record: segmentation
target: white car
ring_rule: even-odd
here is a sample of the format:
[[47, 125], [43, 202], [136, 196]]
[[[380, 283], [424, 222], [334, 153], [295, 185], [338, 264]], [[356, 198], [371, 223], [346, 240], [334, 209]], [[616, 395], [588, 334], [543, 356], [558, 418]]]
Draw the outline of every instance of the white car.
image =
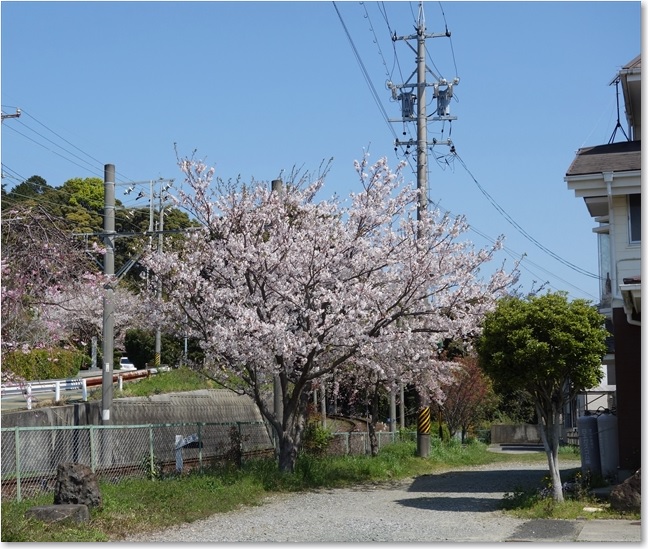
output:
[[130, 361], [128, 357], [122, 357], [120, 360], [119, 368], [123, 371], [133, 371], [137, 369], [134, 364]]

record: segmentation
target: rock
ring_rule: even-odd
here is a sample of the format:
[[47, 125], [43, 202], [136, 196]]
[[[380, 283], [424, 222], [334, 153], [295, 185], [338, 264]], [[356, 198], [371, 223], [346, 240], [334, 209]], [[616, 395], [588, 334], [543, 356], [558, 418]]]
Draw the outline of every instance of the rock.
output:
[[639, 512], [641, 509], [641, 475], [639, 470], [621, 484], [614, 486], [610, 493], [609, 500], [611, 508], [620, 511], [626, 511]]
[[80, 523], [89, 521], [90, 516], [88, 506], [81, 504], [54, 504], [34, 507], [27, 510], [25, 514], [26, 518], [35, 518], [44, 522], [52, 523], [69, 519], [75, 522]]
[[101, 506], [102, 498], [99, 487], [97, 477], [87, 465], [76, 463], [63, 463], [58, 466], [54, 492], [54, 504], [77, 504], [86, 505], [89, 507], [96, 507]]

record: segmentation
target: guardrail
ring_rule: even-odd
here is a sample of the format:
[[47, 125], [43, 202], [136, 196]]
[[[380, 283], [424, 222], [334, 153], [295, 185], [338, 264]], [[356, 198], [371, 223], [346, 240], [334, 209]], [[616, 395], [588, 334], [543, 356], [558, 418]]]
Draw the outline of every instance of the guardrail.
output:
[[[100, 371], [98, 375], [85, 377], [53, 380], [42, 380], [28, 381], [17, 383], [9, 383], [0, 385], [0, 395], [2, 399], [19, 396], [24, 396], [26, 400], [27, 409], [31, 409], [32, 403], [32, 398], [35, 394], [50, 393], [54, 393], [54, 401], [58, 403], [61, 399], [61, 393], [68, 391], [82, 391], [82, 400], [86, 403], [88, 396], [88, 387], [97, 386], [103, 384], [103, 377]], [[121, 372], [118, 371], [112, 375], [113, 383], [118, 383], [121, 391], [123, 382], [141, 378], [156, 374], [164, 369], [150, 368], [152, 369]]]

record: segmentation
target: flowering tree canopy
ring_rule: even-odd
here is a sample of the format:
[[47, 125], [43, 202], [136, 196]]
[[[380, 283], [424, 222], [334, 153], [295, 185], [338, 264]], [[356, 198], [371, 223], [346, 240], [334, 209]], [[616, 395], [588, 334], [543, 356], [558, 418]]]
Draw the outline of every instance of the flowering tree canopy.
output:
[[54, 288], [64, 288], [75, 281], [82, 280], [83, 274], [96, 269], [91, 258], [87, 255], [81, 242], [72, 239], [63, 222], [50, 214], [41, 206], [26, 206], [3, 212], [2, 221], [2, 352], [20, 347], [41, 345], [50, 339], [46, 328], [40, 320], [38, 309], [46, 298], [46, 294]]
[[[26, 353], [33, 348], [59, 346], [62, 342], [76, 346], [88, 342], [89, 338], [101, 335], [103, 318], [103, 296], [106, 279], [100, 272], [98, 263], [88, 252], [98, 257], [103, 253], [103, 249], [95, 245], [90, 249], [77, 237], [72, 236], [69, 223], [55, 216], [41, 205], [25, 203], [2, 212], [2, 274], [1, 295], [2, 317], [2, 354], [20, 349]], [[115, 318], [116, 334], [120, 336], [119, 328], [143, 326], [145, 314], [141, 300], [122, 288], [116, 288]], [[3, 368], [3, 378], [11, 375]]]
[[[86, 273], [77, 280], [71, 282], [63, 288], [56, 286], [48, 288], [44, 295], [39, 309], [40, 318], [53, 341], [72, 339], [74, 343], [85, 345], [94, 337], [101, 337], [103, 328], [104, 288], [108, 280], [104, 275], [96, 273]], [[145, 300], [121, 286], [117, 285], [114, 290], [113, 302], [114, 334], [118, 347], [122, 347], [126, 329], [130, 329], [152, 327], [147, 323], [149, 317]]]
[[[236, 188], [223, 184], [203, 162], [187, 159], [180, 162], [191, 191], [180, 195], [179, 201], [203, 224], [191, 233], [178, 250], [147, 259], [150, 266], [162, 279], [165, 295], [163, 311], [169, 323], [184, 327], [187, 322], [191, 336], [199, 340], [206, 357], [203, 367], [223, 385], [251, 396], [279, 435], [281, 470], [293, 470], [304, 426], [306, 406], [315, 382], [353, 363], [354, 371], [373, 373], [388, 384], [400, 379], [415, 382], [422, 393], [439, 395], [439, 376], [443, 373], [437, 343], [447, 338], [461, 339], [474, 335], [480, 318], [516, 279], [499, 268], [487, 281], [480, 281], [480, 267], [491, 259], [500, 242], [490, 249], [474, 250], [471, 244], [457, 240], [467, 227], [464, 220], [425, 211], [418, 222], [416, 214], [418, 191], [402, 183], [401, 171], [391, 172], [384, 159], [369, 167], [366, 161], [357, 164], [362, 191], [351, 195], [347, 206], [337, 199], [315, 201], [316, 195], [323, 185], [323, 177], [312, 183], [288, 184], [277, 193], [262, 185]], [[276, 414], [271, 399], [274, 379], [279, 379], [283, 414]]]

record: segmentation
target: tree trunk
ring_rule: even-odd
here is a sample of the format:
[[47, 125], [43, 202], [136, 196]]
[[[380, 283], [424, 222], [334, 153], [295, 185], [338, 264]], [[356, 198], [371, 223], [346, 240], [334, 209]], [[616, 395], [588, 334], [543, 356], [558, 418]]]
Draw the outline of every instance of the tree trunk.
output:
[[282, 437], [280, 437], [279, 460], [278, 464], [279, 470], [283, 473], [294, 473], [298, 450], [298, 448], [293, 439], [288, 433], [284, 432]]
[[[277, 433], [279, 446], [278, 457], [278, 467], [281, 472], [290, 473], [294, 472], [297, 459], [302, 441], [302, 437], [306, 424], [306, 412], [312, 392], [310, 385], [295, 385], [292, 389], [292, 394], [282, 394], [283, 410], [282, 417], [277, 418], [273, 411], [269, 410], [260, 395], [255, 395], [255, 401], [262, 413], [274, 427]], [[286, 385], [282, 383], [282, 391], [286, 390]]]
[[537, 411], [540, 423], [540, 433], [547, 457], [552, 488], [552, 493], [554, 501], [559, 502], [564, 502], [564, 497], [558, 461], [559, 435], [560, 423], [560, 408], [558, 403], [553, 403], [551, 411], [548, 416], [538, 407]]
[[371, 400], [371, 420], [368, 424], [368, 431], [370, 444], [371, 456], [374, 457], [378, 455], [379, 447], [376, 431], [376, 425], [378, 417], [379, 393], [378, 384], [376, 384]]

